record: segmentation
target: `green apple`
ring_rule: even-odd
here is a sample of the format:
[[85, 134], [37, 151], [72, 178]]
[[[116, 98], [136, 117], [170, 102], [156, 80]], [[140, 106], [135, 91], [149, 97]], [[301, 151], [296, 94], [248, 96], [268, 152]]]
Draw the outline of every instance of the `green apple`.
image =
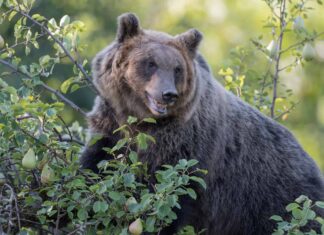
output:
[[55, 176], [55, 174], [52, 168], [50, 168], [48, 164], [45, 164], [42, 170], [41, 175], [41, 182], [44, 184], [46, 184], [52, 181], [53, 181], [53, 180]]
[[269, 53], [269, 57], [272, 59], [275, 59], [277, 57], [278, 53], [278, 46], [276, 41], [274, 40], [272, 40], [268, 45], [266, 48]]
[[311, 43], [310, 44], [309, 42], [305, 44], [302, 52], [302, 57], [307, 61], [309, 61], [317, 57], [315, 56], [317, 55], [315, 50]]
[[130, 234], [134, 235], [138, 235], [142, 234], [143, 230], [143, 226], [140, 218], [138, 218], [129, 225], [129, 230]]
[[22, 166], [25, 168], [30, 169], [34, 169], [36, 167], [37, 163], [36, 156], [32, 148], [30, 148], [24, 156], [22, 160]]
[[138, 203], [134, 197], [129, 197], [131, 198], [128, 198], [125, 205], [128, 210], [129, 208], [129, 206], [134, 204], [138, 204]]

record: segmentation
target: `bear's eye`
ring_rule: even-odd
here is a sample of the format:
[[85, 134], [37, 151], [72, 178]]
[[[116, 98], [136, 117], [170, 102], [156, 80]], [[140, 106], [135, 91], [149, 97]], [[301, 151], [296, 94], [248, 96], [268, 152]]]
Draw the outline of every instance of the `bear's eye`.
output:
[[148, 66], [149, 69], [153, 69], [157, 67], [156, 63], [153, 61], [149, 61], [147, 66]]
[[180, 75], [182, 72], [182, 68], [179, 66], [178, 66], [174, 69], [175, 75]]

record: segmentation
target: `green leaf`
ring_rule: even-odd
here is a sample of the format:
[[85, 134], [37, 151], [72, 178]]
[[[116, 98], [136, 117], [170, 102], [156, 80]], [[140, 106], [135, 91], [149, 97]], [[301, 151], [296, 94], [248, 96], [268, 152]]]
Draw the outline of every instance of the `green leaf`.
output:
[[282, 217], [277, 215], [274, 215], [269, 218], [272, 220], [279, 221], [283, 221]]
[[186, 167], [188, 163], [189, 162], [185, 159], [181, 159], [180, 161], [179, 159], [179, 163], [181, 167]]
[[8, 20], [11, 21], [12, 19], [17, 13], [16, 11], [12, 11], [9, 15]]
[[25, 49], [25, 54], [26, 56], [29, 55], [31, 50], [29, 46], [26, 46]]
[[113, 146], [113, 151], [115, 151], [121, 149], [124, 145], [125, 147], [126, 142], [127, 144], [128, 139], [125, 138], [123, 139], [118, 140], [118, 141], [114, 147]]
[[192, 159], [188, 161], [187, 166], [190, 167], [194, 166], [194, 165], [198, 164], [198, 160], [194, 159]]
[[78, 191], [74, 191], [72, 195], [72, 199], [78, 201], [76, 200], [80, 200], [79, 199], [81, 195], [82, 194]]
[[306, 217], [306, 219], [310, 220], [314, 220], [316, 216], [316, 213], [312, 210], [308, 210]]
[[136, 117], [130, 116], [129, 116], [127, 120], [128, 125], [129, 124], [132, 124], [136, 122], [137, 122], [138, 119]]
[[286, 210], [289, 212], [297, 208], [299, 208], [299, 205], [296, 203], [291, 203], [286, 206]]
[[138, 162], [138, 156], [136, 152], [132, 151], [129, 153], [129, 158], [133, 164]]
[[156, 120], [153, 118], [144, 118], [143, 121], [148, 123], [152, 123], [156, 124]]
[[84, 208], [80, 208], [77, 213], [78, 218], [83, 221], [87, 219], [88, 215], [88, 213]]
[[78, 84], [73, 84], [71, 87], [71, 93], [77, 91], [80, 87], [80, 85]]
[[142, 207], [143, 208], [144, 208], [151, 203], [152, 199], [152, 194], [146, 194], [142, 196], [140, 204]]
[[116, 213], [116, 217], [119, 218], [120, 218], [125, 215], [125, 212], [123, 211], [119, 211]]
[[144, 150], [146, 150], [148, 147], [146, 135], [143, 133], [139, 133], [136, 137], [136, 141], [139, 149]]
[[192, 189], [191, 188], [187, 188], [187, 192], [192, 199], [196, 200], [197, 199], [197, 195], [195, 191]]
[[315, 202], [315, 204], [316, 206], [324, 209], [324, 201], [319, 201]]
[[274, 232], [273, 231], [272, 235], [283, 235], [286, 233], [282, 230], [278, 230]]
[[121, 194], [120, 193], [115, 191], [110, 191], [112, 192], [108, 192], [110, 193], [108, 194], [110, 198], [114, 200], [114, 201], [118, 201], [121, 197]]
[[123, 175], [124, 185], [127, 187], [131, 186], [133, 184], [135, 180], [135, 176], [131, 173], [126, 173], [128, 174]]
[[308, 197], [304, 195], [299, 196], [295, 201], [298, 203], [301, 203], [306, 200], [308, 200]]
[[68, 90], [70, 86], [74, 81], [74, 77], [72, 77], [66, 80], [61, 84], [60, 89], [64, 94], [67, 93]]
[[100, 134], [93, 134], [91, 137], [90, 141], [88, 143], [89, 146], [93, 145], [98, 141], [104, 137]]
[[303, 214], [301, 210], [297, 208], [296, 208], [292, 210], [292, 214], [294, 218], [298, 220], [302, 218], [303, 216]]
[[119, 235], [128, 235], [129, 234], [128, 231], [128, 227], [125, 228], [124, 227]]
[[100, 201], [96, 201], [93, 205], [93, 211], [96, 213], [100, 211], [101, 209], [101, 205], [100, 207], [101, 203]]
[[52, 18], [48, 21], [48, 25], [49, 29], [53, 29], [52, 30], [57, 28], [57, 24], [54, 18]]
[[145, 228], [147, 232], [154, 232], [154, 227], [156, 220], [156, 218], [152, 216], [151, 216], [147, 218], [145, 224]]
[[49, 55], [45, 55], [41, 57], [40, 56], [39, 61], [40, 64], [43, 68], [45, 66], [50, 62], [51, 58]]
[[204, 180], [201, 178], [195, 176], [191, 176], [190, 179], [190, 180], [194, 181], [198, 183], [205, 189], [207, 188], [207, 186]]
[[32, 18], [38, 21], [42, 21], [46, 19], [45, 17], [40, 15], [41, 14], [34, 14], [33, 13]]
[[117, 133], [117, 132], [125, 130], [127, 127], [127, 125], [125, 124], [121, 126], [120, 127], [113, 131], [113, 134]]
[[103, 201], [96, 201], [93, 206], [93, 210], [96, 214], [97, 213], [101, 211], [102, 212], [106, 212], [108, 208], [108, 206], [107, 202]]
[[60, 27], [63, 27], [69, 24], [70, 22], [70, 17], [67, 15], [65, 15], [61, 18], [60, 23]]
[[158, 210], [158, 215], [161, 219], [162, 218], [168, 215], [171, 210], [171, 208], [166, 205], [162, 205]]

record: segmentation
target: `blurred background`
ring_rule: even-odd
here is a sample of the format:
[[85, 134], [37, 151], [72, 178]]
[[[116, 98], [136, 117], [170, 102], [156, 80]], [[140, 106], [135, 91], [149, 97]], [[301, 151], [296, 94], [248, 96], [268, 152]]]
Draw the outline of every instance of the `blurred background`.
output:
[[[163, 31], [175, 35], [183, 32], [191, 28], [198, 28], [204, 35], [204, 39], [201, 45], [201, 52], [210, 65], [216, 78], [222, 82], [217, 76], [219, 69], [228, 67], [230, 50], [238, 46], [253, 47], [250, 38], [256, 38], [262, 33], [264, 42], [271, 41], [271, 30], [263, 27], [265, 20], [270, 14], [268, 7], [262, 0], [250, 0], [246, 1], [234, 0], [171, 0], [160, 1], [146, 0], [137, 1], [129, 0], [41, 0], [37, 0], [33, 11], [50, 18], [54, 17], [58, 22], [63, 15], [68, 14], [72, 20], [81, 20], [86, 24], [86, 30], [81, 35], [82, 41], [87, 45], [86, 49], [82, 52], [82, 56], [91, 60], [97, 52], [103, 48], [113, 40], [115, 36], [117, 16], [125, 12], [134, 12], [139, 16], [143, 28], [148, 28]], [[309, 63], [304, 67], [299, 66], [288, 73], [283, 73], [280, 79], [287, 87], [293, 90], [293, 99], [300, 102], [296, 108], [286, 120], [280, 122], [291, 130], [304, 148], [316, 161], [324, 172], [324, 36], [316, 40], [315, 47], [318, 55], [317, 59]], [[314, 0], [313, 9], [305, 20], [306, 28], [313, 29], [319, 32], [324, 31], [324, 7], [317, 5]], [[68, 95], [73, 101], [86, 110], [90, 110], [94, 99], [94, 94], [90, 89], [84, 88]], [[71, 65], [65, 64], [56, 67], [55, 76], [48, 78], [48, 84], [55, 88], [59, 88], [62, 81], [72, 76]], [[260, 55], [256, 54], [254, 58], [249, 58], [248, 64], [254, 71], [262, 71], [266, 69]], [[71, 109], [67, 108], [63, 116], [68, 123], [72, 123], [77, 119], [84, 127], [87, 123]], [[13, 27], [9, 25], [1, 25], [0, 34], [9, 42], [14, 42], [13, 33]], [[32, 52], [27, 60], [33, 60], [46, 53], [47, 47], [40, 45], [41, 50]], [[284, 42], [284, 48], [293, 42], [293, 38], [288, 32]], [[19, 86], [19, 81], [10, 81], [9, 82]], [[47, 43], [44, 38], [43, 43]]]

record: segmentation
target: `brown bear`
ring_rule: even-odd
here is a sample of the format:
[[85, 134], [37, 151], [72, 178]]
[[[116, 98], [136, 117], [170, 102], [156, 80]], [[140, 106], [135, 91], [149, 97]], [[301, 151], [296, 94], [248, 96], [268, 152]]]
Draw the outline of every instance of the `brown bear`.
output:
[[112, 133], [118, 126], [124, 123], [129, 115], [140, 118], [151, 117], [157, 119], [157, 124], [148, 124], [142, 128], [156, 139], [156, 144], [151, 144], [147, 150], [140, 153], [140, 160], [147, 163], [152, 173], [163, 164], [175, 164], [180, 158], [198, 159], [200, 168], [209, 170], [206, 176], [207, 189], [203, 190], [197, 187], [198, 196], [197, 200], [182, 198], [180, 202], [181, 208], [177, 213], [178, 220], [159, 234], [173, 234], [185, 225], [193, 225], [197, 231], [207, 229], [205, 234], [216, 235], [260, 235], [271, 234], [275, 224], [268, 218], [275, 214], [285, 216], [285, 206], [300, 195], [307, 195], [313, 200], [324, 200], [324, 186], [323, 177], [318, 167], [287, 129], [266, 116], [223, 88], [213, 77], [207, 64], [197, 50], [203, 34], [194, 29], [174, 37], [164, 33], [141, 29], [137, 16], [130, 14], [120, 15], [116, 40], [98, 54], [93, 61], [93, 72], [94, 82], [100, 93], [96, 99], [94, 109], [88, 114], [90, 133], [101, 133], [104, 137], [95, 144], [87, 147], [82, 154], [81, 161], [82, 167], [97, 171], [97, 163], [109, 157], [102, 147], [112, 147], [120, 137]]

